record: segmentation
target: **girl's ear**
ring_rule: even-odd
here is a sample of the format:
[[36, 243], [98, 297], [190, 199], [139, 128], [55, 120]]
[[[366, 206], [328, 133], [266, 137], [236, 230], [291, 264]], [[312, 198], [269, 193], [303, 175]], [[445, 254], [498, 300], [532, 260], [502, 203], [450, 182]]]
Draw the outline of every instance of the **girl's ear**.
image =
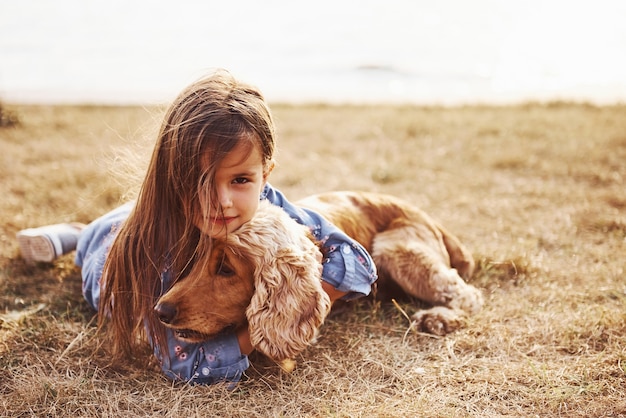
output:
[[275, 162], [273, 159], [269, 161], [264, 168], [263, 175], [263, 182], [266, 183], [269, 177], [275, 166]]

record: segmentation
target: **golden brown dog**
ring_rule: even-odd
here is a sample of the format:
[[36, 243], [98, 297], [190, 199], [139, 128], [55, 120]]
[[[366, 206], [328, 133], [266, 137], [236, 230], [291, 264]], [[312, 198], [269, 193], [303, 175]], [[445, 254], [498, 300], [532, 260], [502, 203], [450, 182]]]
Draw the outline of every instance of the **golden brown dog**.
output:
[[[330, 309], [330, 301], [321, 286], [320, 253], [307, 228], [296, 223], [282, 209], [262, 201], [256, 216], [221, 242], [216, 243], [211, 253], [195, 264], [188, 276], [174, 284], [160, 299], [154, 310], [166, 325], [175, 330], [180, 338], [190, 341], [200, 341], [225, 330], [249, 326], [252, 344], [260, 351], [276, 361], [292, 358], [311, 343]], [[301, 206], [316, 210], [364, 246], [370, 253], [379, 271], [378, 289], [398, 287], [407, 294], [431, 304], [432, 308], [417, 311], [412, 317], [418, 329], [440, 335], [456, 330], [467, 315], [477, 312], [483, 305], [481, 291], [463, 281], [471, 276], [474, 268], [473, 258], [459, 240], [421, 210], [400, 199], [387, 195], [358, 192], [333, 192], [309, 197], [297, 203]]]

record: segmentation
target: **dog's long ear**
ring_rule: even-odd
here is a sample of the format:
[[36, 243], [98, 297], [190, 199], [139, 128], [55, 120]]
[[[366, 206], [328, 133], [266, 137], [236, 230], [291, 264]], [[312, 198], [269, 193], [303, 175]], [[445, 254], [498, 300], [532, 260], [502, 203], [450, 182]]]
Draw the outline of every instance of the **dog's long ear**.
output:
[[249, 325], [251, 341], [254, 347], [275, 361], [292, 358], [307, 347], [316, 337], [318, 330], [330, 310], [330, 299], [321, 286], [321, 268], [319, 258], [319, 249], [308, 236], [308, 229], [292, 220], [282, 209], [269, 205], [262, 204], [253, 219], [236, 232], [242, 241], [246, 240], [255, 241], [246, 243], [261, 249], [260, 253], [256, 255], [254, 276], [255, 292], [246, 313]]
[[285, 247], [278, 250], [275, 259], [264, 262], [256, 275], [256, 289], [246, 313], [248, 320], [252, 343], [257, 349], [276, 361], [294, 357], [313, 341], [330, 308], [330, 302], [328, 296], [323, 290], [320, 283], [319, 262], [314, 258], [303, 254], [302, 249], [293, 247]]

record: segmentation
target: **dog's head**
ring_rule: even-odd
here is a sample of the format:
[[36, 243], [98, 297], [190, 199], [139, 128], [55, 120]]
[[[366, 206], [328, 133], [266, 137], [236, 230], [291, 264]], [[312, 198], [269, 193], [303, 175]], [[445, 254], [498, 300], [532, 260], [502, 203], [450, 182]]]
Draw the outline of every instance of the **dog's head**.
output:
[[319, 261], [319, 249], [310, 237], [308, 229], [292, 220], [283, 210], [264, 201], [260, 205], [254, 218], [226, 237], [224, 241], [215, 242], [210, 253], [198, 260], [188, 275], [174, 284], [159, 300], [155, 308], [156, 313], [164, 324], [174, 330], [179, 338], [193, 342], [199, 342], [226, 330], [234, 330], [248, 325], [252, 343], [258, 350], [277, 361], [293, 357], [309, 345], [330, 309], [330, 300], [321, 287], [321, 273]]

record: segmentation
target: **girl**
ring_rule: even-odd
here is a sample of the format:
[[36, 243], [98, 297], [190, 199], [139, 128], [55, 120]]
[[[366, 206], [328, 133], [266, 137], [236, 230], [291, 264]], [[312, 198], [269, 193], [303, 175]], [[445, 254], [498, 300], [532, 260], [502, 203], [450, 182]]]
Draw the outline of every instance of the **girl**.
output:
[[211, 240], [222, 237], [235, 230], [254, 216], [260, 200], [266, 199], [282, 208], [297, 221], [310, 227], [314, 235], [326, 247], [327, 253], [322, 263], [323, 287], [333, 301], [339, 298], [349, 299], [369, 294], [376, 277], [375, 267], [368, 253], [361, 246], [315, 212], [296, 207], [267, 182], [274, 165], [275, 130], [270, 111], [261, 93], [256, 89], [238, 81], [225, 71], [219, 71], [191, 85], [182, 92], [166, 112], [148, 168], [136, 201], [125, 204], [88, 225], [56, 225], [20, 231], [17, 237], [23, 257], [28, 261], [52, 261], [55, 257], [76, 249], [76, 264], [81, 267], [84, 297], [99, 313], [99, 328], [107, 334], [114, 359], [128, 359], [138, 355], [149, 342], [165, 374], [173, 379], [205, 384], [221, 381], [238, 381], [249, 365], [247, 355], [253, 351], [247, 328], [196, 344], [183, 343], [157, 319], [153, 308], [160, 295], [189, 271], [200, 248], [210, 248]]

